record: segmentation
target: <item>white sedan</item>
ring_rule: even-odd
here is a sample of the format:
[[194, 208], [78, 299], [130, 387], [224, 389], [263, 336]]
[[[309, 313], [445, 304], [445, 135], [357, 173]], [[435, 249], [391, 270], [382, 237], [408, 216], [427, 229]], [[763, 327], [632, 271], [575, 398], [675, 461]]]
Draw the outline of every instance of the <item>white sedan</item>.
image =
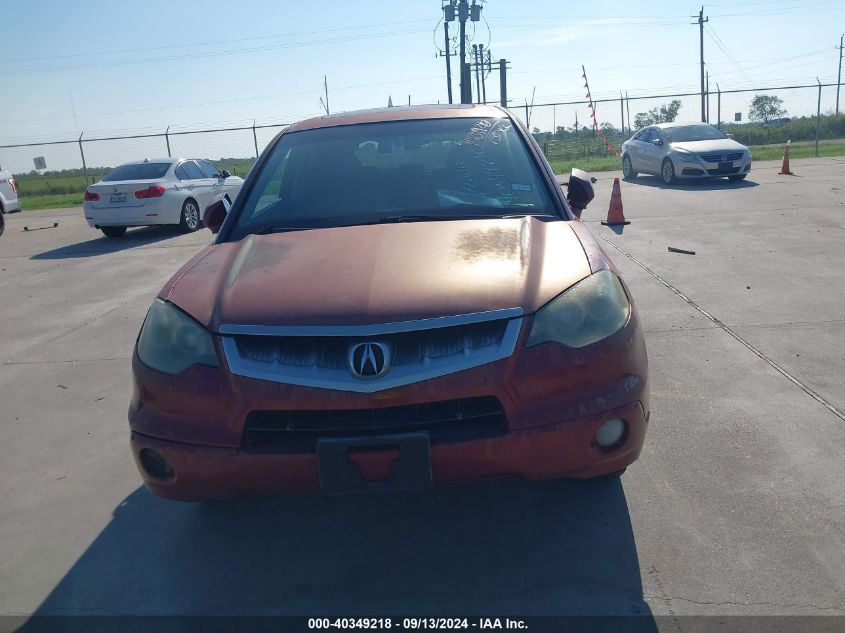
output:
[[665, 184], [669, 185], [679, 179], [726, 177], [731, 181], [744, 180], [751, 170], [752, 158], [749, 148], [737, 142], [712, 125], [705, 123], [684, 123], [675, 122], [657, 124], [643, 128], [622, 145], [622, 165], [623, 177], [627, 180], [634, 179], [640, 172], [659, 175]]
[[193, 232], [201, 226], [202, 212], [207, 206], [224, 198], [232, 203], [243, 183], [243, 179], [220, 170], [208, 161], [196, 159], [184, 159], [164, 158], [125, 163], [105, 175], [100, 182], [87, 187], [84, 197], [84, 216], [90, 227], [100, 229], [107, 237], [121, 237], [129, 226], [179, 225], [184, 232]]

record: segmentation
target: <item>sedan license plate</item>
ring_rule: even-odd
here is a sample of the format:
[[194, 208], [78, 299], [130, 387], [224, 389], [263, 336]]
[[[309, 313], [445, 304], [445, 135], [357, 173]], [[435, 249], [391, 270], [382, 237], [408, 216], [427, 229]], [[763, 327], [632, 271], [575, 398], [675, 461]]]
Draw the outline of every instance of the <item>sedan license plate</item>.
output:
[[[429, 437], [427, 433], [406, 433], [373, 437], [335, 438], [321, 438], [316, 443], [319, 477], [322, 492], [327, 494], [424, 489], [430, 488], [432, 484]], [[373, 457], [392, 459], [384, 478], [376, 481], [365, 479], [359, 462], [367, 457], [367, 453], [374, 453]]]
[[733, 162], [729, 161], [725, 162], [719, 162], [718, 165], [718, 170], [722, 172], [729, 171], [733, 170]]
[[110, 203], [114, 204], [117, 203], [122, 203], [126, 201], [126, 193], [111, 193], [110, 196]]

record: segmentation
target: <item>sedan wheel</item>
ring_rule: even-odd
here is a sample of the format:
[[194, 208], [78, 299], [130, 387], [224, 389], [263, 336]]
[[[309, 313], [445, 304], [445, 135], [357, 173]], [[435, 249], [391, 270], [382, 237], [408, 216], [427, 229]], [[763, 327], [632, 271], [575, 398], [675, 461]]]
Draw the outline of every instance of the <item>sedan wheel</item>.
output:
[[630, 157], [626, 155], [623, 159], [622, 167], [623, 177], [626, 180], [631, 180], [637, 177], [638, 172], [634, 171], [631, 162]]
[[663, 182], [667, 185], [671, 185], [675, 180], [675, 176], [674, 165], [670, 159], [665, 159], [662, 165], [661, 174]]
[[197, 230], [200, 224], [199, 213], [199, 209], [197, 204], [193, 199], [189, 199], [184, 202], [180, 220], [180, 226], [183, 232], [189, 233]]

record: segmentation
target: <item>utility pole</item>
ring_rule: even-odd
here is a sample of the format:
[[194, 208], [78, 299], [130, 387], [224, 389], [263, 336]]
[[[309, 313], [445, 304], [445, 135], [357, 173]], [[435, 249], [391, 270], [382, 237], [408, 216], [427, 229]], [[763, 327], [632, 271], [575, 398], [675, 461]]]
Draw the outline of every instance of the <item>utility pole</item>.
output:
[[840, 44], [838, 48], [840, 52], [839, 59], [839, 64], [837, 84], [836, 109], [835, 111], [837, 116], [839, 115], [839, 102], [841, 79], [842, 60], [843, 52], [843, 39], [845, 36], [845, 34], [840, 36]]
[[709, 123], [710, 115], [710, 100], [709, 85], [709, 70], [706, 73], [706, 118], [706, 122]]
[[459, 54], [461, 71], [460, 75], [461, 79], [461, 103], [470, 104], [473, 102], [472, 95], [472, 82], [470, 65], [466, 60], [466, 21], [476, 22], [480, 21], [482, 7], [476, 0], [472, 0], [471, 6], [467, 0], [458, 0], [457, 8], [460, 27], [460, 50]]
[[[479, 44], [479, 58], [481, 67], [480, 71], [481, 85], [481, 102], [486, 105], [487, 101], [486, 96], [486, 92], [485, 71], [488, 63], [485, 60], [484, 44]], [[488, 49], [487, 54], [488, 59], [490, 54]]]
[[466, 53], [466, 31], [465, 27], [469, 12], [467, 0], [460, 0], [458, 6], [458, 13], [460, 28], [459, 34], [460, 36], [459, 61], [460, 67], [460, 82], [461, 104], [472, 103], [471, 95], [469, 96], [471, 89], [471, 83], [465, 59]]
[[444, 16], [444, 54], [446, 61], [447, 89], [449, 105], [453, 103], [451, 68], [451, 44], [449, 34], [449, 23], [455, 21], [455, 8], [456, 0], [450, 0], [443, 6]]
[[474, 63], [475, 74], [476, 90], [476, 103], [481, 103], [480, 71], [481, 71], [479, 60], [479, 52], [477, 44], [473, 44], [472, 47]]
[[507, 60], [503, 58], [499, 60], [500, 84], [500, 106], [507, 109]]
[[706, 122], [705, 86], [704, 54], [703, 41], [703, 35], [704, 23], [709, 22], [709, 18], [704, 19], [703, 12], [703, 5], [697, 17], [697, 22], [692, 24], [698, 24], [700, 29], [700, 71], [701, 93], [701, 118], [702, 122]]

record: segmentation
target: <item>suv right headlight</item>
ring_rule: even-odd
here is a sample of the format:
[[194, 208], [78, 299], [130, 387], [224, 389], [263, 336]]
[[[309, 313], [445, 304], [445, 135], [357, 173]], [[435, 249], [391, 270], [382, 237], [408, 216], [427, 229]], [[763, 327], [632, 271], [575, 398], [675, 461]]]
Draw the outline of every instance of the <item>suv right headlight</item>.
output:
[[618, 277], [611, 270], [603, 270], [593, 274], [574, 285], [541, 308], [536, 314], [527, 343], [528, 347], [547, 342], [557, 342], [575, 348], [581, 348], [604, 339], [621, 330], [628, 321], [631, 309], [630, 303]]
[[219, 363], [211, 334], [202, 326], [172, 304], [156, 298], [150, 308], [138, 338], [137, 349], [138, 356], [142, 363], [154, 370], [169, 374], [177, 374], [194, 365], [204, 365], [212, 367], [219, 367]]

